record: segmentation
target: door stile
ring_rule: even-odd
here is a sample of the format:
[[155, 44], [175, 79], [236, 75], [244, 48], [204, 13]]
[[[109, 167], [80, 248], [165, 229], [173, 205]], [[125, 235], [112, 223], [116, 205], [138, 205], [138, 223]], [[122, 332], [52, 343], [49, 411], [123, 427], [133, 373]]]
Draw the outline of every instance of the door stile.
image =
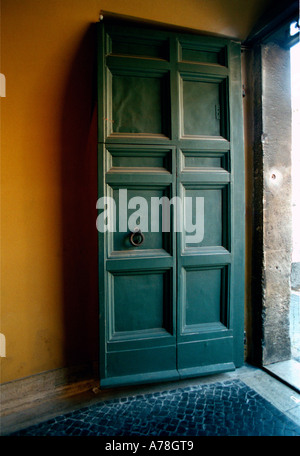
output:
[[245, 192], [244, 188], [245, 176], [244, 148], [243, 125], [242, 91], [241, 72], [241, 50], [239, 42], [230, 41], [228, 48], [228, 57], [231, 63], [230, 70], [229, 99], [229, 113], [231, 121], [230, 126], [231, 154], [231, 174], [232, 178], [231, 189], [231, 204], [234, 209], [232, 212], [231, 244], [232, 254], [234, 257], [234, 261], [232, 265], [232, 271], [231, 294], [230, 298], [231, 306], [231, 324], [235, 335], [234, 354], [235, 367], [240, 367], [244, 361], [244, 354], [242, 349], [244, 342], [244, 325], [242, 324], [244, 317], [244, 298], [245, 280], [244, 273], [245, 265], [244, 261], [245, 255]]

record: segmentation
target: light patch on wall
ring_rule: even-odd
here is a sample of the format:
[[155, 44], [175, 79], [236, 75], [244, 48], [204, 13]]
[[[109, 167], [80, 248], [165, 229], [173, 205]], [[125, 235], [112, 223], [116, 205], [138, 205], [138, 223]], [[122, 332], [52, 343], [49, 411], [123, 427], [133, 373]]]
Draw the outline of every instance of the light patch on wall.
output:
[[6, 357], [6, 339], [4, 334], [0, 333], [0, 357]]
[[0, 97], [6, 97], [6, 79], [4, 74], [0, 73]]

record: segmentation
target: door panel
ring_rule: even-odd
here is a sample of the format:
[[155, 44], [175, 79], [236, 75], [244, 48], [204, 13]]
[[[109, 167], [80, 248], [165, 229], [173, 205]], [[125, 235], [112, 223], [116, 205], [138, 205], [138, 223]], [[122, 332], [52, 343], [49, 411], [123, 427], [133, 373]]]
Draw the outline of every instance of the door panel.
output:
[[179, 61], [191, 62], [204, 63], [209, 63], [218, 64], [223, 66], [227, 66], [226, 51], [226, 47], [222, 45], [220, 41], [215, 40], [211, 39], [209, 44], [205, 43], [204, 39], [199, 47], [199, 38], [191, 35], [188, 37], [179, 36]]
[[109, 131], [111, 135], [118, 134], [145, 135], [162, 135], [168, 137], [170, 128], [169, 121], [170, 117], [169, 88], [169, 72], [163, 69], [159, 69], [154, 68], [150, 71], [138, 66], [124, 69], [124, 67], [129, 65], [128, 59], [119, 62], [114, 59], [107, 70], [108, 100], [108, 118], [110, 121]]
[[[164, 97], [167, 87], [163, 76], [159, 77], [144, 77], [121, 75], [113, 75], [112, 84], [112, 106], [113, 132], [118, 133], [147, 133], [160, 134], [165, 133], [163, 122]], [[147, 116], [142, 114], [147, 111]]]
[[[155, 338], [159, 335], [167, 336], [172, 334], [173, 330], [172, 311], [172, 277], [169, 270], [157, 270], [153, 269], [153, 271], [144, 270], [134, 271], [119, 271], [109, 274], [111, 298], [111, 310], [112, 314], [110, 317], [112, 327], [111, 330], [110, 340], [125, 341], [130, 338], [148, 338], [153, 334]], [[143, 295], [143, 300], [139, 299]]]
[[182, 120], [182, 138], [189, 137], [214, 136], [227, 138], [228, 134], [227, 121], [227, 79], [219, 76], [212, 77], [198, 73], [194, 69], [193, 73], [180, 73], [181, 99], [181, 106], [180, 108]]
[[[197, 135], [220, 136], [220, 114], [216, 111], [220, 108], [219, 89], [218, 84], [198, 81], [191, 81], [183, 80], [183, 107], [184, 129], [184, 135]], [[202, 122], [198, 122], [200, 118]]]
[[220, 268], [212, 268], [210, 269], [188, 269], [184, 270], [185, 276], [185, 315], [184, 313], [185, 326], [184, 330], [189, 330], [203, 324], [221, 323], [222, 309], [221, 295], [222, 289], [222, 272]]
[[[191, 219], [191, 225], [195, 226], [199, 226], [199, 235], [197, 235], [197, 231], [193, 234], [186, 233], [183, 237], [184, 242], [182, 247], [185, 249], [189, 247], [223, 246], [225, 240], [223, 235], [224, 231], [223, 208], [224, 201], [223, 188], [195, 188], [195, 186], [186, 186], [183, 187], [182, 198], [191, 198], [194, 203], [192, 207], [193, 210], [191, 216], [186, 218]], [[197, 211], [197, 207], [195, 203], [197, 197], [203, 199], [203, 212]], [[192, 242], [188, 242], [187, 239], [191, 239]], [[189, 224], [187, 220], [187, 225]]]
[[[98, 104], [99, 180], [99, 198], [112, 197], [116, 206], [108, 212], [112, 219], [113, 231], [99, 232], [100, 360], [100, 379], [101, 387], [167, 380], [231, 370], [243, 363], [243, 295], [244, 242], [243, 149], [240, 65], [240, 45], [229, 40], [119, 25], [102, 22], [99, 26]], [[180, 224], [186, 229], [178, 230], [173, 204], [165, 205], [170, 226], [163, 221], [162, 205], [175, 197], [181, 200]], [[140, 246], [131, 245], [130, 237], [134, 228], [140, 228], [145, 237]]]
[[[170, 253], [172, 245], [171, 240], [171, 232], [162, 233], [162, 222], [161, 217], [158, 221], [158, 231], [151, 231], [151, 222], [153, 222], [151, 211], [151, 198], [155, 198], [160, 199], [166, 197], [171, 198], [171, 186], [158, 186], [151, 185], [147, 186], [138, 185], [130, 186], [120, 184], [111, 191], [110, 193], [114, 199], [118, 208], [122, 202], [120, 199], [120, 190], [126, 190], [128, 201], [134, 201], [131, 207], [127, 208], [127, 216], [128, 224], [132, 224], [133, 228], [140, 227], [145, 236], [143, 244], [137, 248], [130, 243], [129, 230], [126, 232], [117, 231], [112, 234], [113, 239], [112, 242], [113, 246], [112, 255], [119, 251], [136, 252], [142, 253], [145, 250], [160, 250], [161, 253]], [[118, 216], [117, 218], [117, 228], [118, 226]]]
[[107, 160], [108, 158], [107, 168], [107, 172], [128, 172], [132, 173], [137, 172], [158, 171], [168, 173], [172, 173], [172, 149], [160, 149], [141, 147], [136, 148], [132, 146], [129, 148], [113, 147], [111, 144], [108, 149]]
[[169, 52], [169, 42], [168, 37], [164, 34], [157, 33], [153, 35], [152, 31], [143, 30], [142, 36], [135, 31], [131, 32], [127, 26], [125, 31], [123, 27], [118, 27], [110, 26], [111, 33], [108, 34], [107, 55], [133, 56], [138, 57], [162, 59], [168, 60]]

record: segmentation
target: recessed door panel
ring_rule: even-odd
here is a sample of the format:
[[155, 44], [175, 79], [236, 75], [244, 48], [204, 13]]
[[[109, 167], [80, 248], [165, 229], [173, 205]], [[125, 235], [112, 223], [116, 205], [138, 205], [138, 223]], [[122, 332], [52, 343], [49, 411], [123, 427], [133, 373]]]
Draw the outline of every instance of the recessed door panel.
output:
[[185, 270], [185, 326], [189, 328], [201, 325], [221, 322], [221, 314], [222, 272], [220, 269], [214, 269], [193, 270], [195, 269]]
[[164, 135], [168, 136], [169, 130], [169, 100], [168, 96], [169, 92], [169, 76], [165, 72], [150, 74], [146, 72], [132, 71], [123, 74], [121, 70], [111, 70], [111, 115], [112, 133], [138, 135], [142, 134], [159, 135]]
[[[165, 199], [170, 200], [172, 192], [171, 186], [159, 186], [159, 188], [150, 185], [146, 186], [137, 184], [130, 186], [124, 183], [109, 189], [109, 193], [115, 202], [115, 231], [109, 234], [112, 238], [112, 254], [131, 252], [135, 252], [140, 255], [145, 251], [157, 250], [164, 251], [166, 254], [171, 253], [173, 236], [172, 229], [164, 231], [162, 211], [162, 204], [156, 205], [155, 202], [159, 202]], [[136, 229], [140, 229], [144, 237], [142, 244], [137, 246], [131, 243], [131, 234]]]
[[185, 165], [186, 169], [199, 168], [221, 168], [221, 158], [215, 157], [211, 157], [193, 156], [189, 156], [185, 158]]
[[224, 246], [224, 230], [223, 213], [224, 197], [222, 188], [194, 188], [186, 187], [183, 194], [185, 208], [184, 215], [186, 228], [183, 235], [184, 243], [184, 248], [189, 247]]
[[113, 281], [112, 292], [113, 300], [112, 304], [113, 314], [113, 333], [112, 337], [124, 338], [129, 336], [139, 338], [148, 336], [154, 333], [172, 332], [171, 310], [170, 275], [169, 271], [163, 271], [143, 272], [135, 271], [130, 273], [119, 273], [113, 275]]
[[202, 43], [202, 45], [198, 42], [192, 39], [180, 39], [180, 43], [179, 54], [181, 60], [187, 62], [209, 63], [222, 65], [227, 67], [226, 54], [226, 47], [219, 42], [209, 44]]
[[149, 172], [172, 173], [172, 149], [137, 148], [131, 146], [127, 148], [114, 148], [110, 147], [108, 150], [107, 159], [107, 171], [113, 173], [128, 172], [132, 173], [137, 172], [142, 172], [146, 173]]
[[228, 249], [229, 243], [229, 230], [228, 221], [229, 217], [228, 213], [229, 209], [228, 204], [228, 190], [227, 186], [210, 184], [197, 184], [184, 183], [181, 192], [183, 203], [183, 218], [182, 243], [183, 249], [192, 248], [198, 248], [219, 246]]
[[169, 51], [168, 40], [164, 39], [152, 39], [149, 37], [144, 39], [136, 36], [126, 36], [126, 31], [123, 35], [120, 29], [115, 32], [117, 33], [111, 33], [109, 37], [110, 39], [110, 53], [114, 55], [148, 58], [168, 59]]
[[181, 158], [182, 163], [181, 167], [181, 171], [187, 172], [191, 173], [196, 171], [229, 171], [229, 156], [228, 151], [224, 152], [209, 151], [189, 150], [183, 150]]
[[184, 129], [184, 135], [197, 135], [220, 136], [221, 134], [220, 119], [220, 108], [219, 85], [216, 83], [211, 83], [207, 82], [183, 80], [183, 107]]

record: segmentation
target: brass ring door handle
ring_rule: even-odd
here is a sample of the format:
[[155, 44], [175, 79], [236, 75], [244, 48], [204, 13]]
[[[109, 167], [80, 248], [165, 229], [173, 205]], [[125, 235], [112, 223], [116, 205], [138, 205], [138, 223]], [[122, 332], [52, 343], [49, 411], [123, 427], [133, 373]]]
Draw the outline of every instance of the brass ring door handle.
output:
[[134, 246], [138, 247], [142, 245], [144, 243], [145, 237], [143, 233], [142, 233], [140, 229], [136, 228], [134, 232], [131, 233], [130, 238], [130, 243]]

